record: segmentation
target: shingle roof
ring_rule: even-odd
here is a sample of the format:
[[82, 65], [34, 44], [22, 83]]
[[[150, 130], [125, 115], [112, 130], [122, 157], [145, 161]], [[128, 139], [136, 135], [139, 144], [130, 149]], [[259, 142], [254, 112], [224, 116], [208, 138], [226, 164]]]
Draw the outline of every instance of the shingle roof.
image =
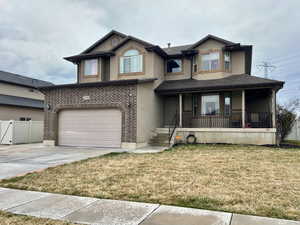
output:
[[282, 87], [284, 83], [283, 81], [271, 80], [245, 74], [239, 75], [234, 75], [224, 78], [219, 79], [203, 80], [188, 79], [180, 80], [172, 80], [163, 82], [157, 87], [155, 91], [162, 94], [174, 93], [198, 91], [203, 91], [223, 89], [239, 88], [256, 87], [260, 87], [277, 86]]
[[16, 84], [22, 86], [30, 87], [35, 88], [45, 86], [53, 85], [52, 83], [36, 79], [31, 78], [24, 76], [16, 74], [3, 71], [0, 71], [0, 82], [3, 82], [12, 84]]
[[181, 46], [177, 46], [165, 48], [162, 49], [169, 55], [173, 55], [182, 54], [182, 51], [189, 49], [192, 45], [182, 45]]
[[0, 95], [0, 105], [6, 105], [17, 106], [26, 107], [43, 109], [44, 105], [44, 101], [40, 100], [38, 100], [27, 98], [20, 97], [14, 96], [4, 95]]

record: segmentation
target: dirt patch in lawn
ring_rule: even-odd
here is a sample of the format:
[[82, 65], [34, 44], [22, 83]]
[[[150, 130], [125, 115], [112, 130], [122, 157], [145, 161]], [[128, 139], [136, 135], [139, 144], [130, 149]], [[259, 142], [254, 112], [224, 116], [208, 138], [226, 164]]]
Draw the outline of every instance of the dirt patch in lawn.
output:
[[15, 215], [13, 214], [0, 211], [0, 224], [3, 225], [42, 225], [40, 224], [47, 225], [75, 225], [75, 224], [62, 221], [46, 219], [39, 218], [26, 216], [20, 215]]
[[2, 181], [1, 186], [14, 188], [94, 197], [158, 203], [249, 214], [291, 219], [300, 219], [300, 151], [296, 150], [280, 149], [264, 147], [250, 146], [220, 145], [192, 145], [188, 146], [179, 146], [165, 152], [154, 154], [113, 154], [53, 168], [48, 169], [42, 172]]

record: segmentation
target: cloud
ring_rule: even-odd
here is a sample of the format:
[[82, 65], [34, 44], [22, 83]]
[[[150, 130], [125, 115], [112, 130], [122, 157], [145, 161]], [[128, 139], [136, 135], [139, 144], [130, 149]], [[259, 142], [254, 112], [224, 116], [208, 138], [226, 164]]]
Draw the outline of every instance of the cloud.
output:
[[271, 62], [278, 68], [270, 74], [271, 78], [287, 81], [287, 88], [279, 96], [279, 101], [284, 101], [295, 96], [299, 86], [300, 67], [299, 69], [300, 58], [298, 40], [300, 40], [300, 14], [298, 10], [300, 6], [300, 1], [296, 0], [283, 1], [263, 0], [242, 1], [238, 0], [218, 0], [210, 1], [188, 0], [183, 1], [165, 0], [154, 0], [150, 1], [144, 0], [91, 0], [87, 1], [77, 0], [54, 0], [50, 1], [34, 0], [19, 1], [15, 0], [0, 0], [0, 55], [1, 69], [23, 74], [31, 75], [37, 78], [45, 79], [56, 83], [75, 82], [75, 66], [61, 58], [63, 57], [79, 53], [100, 38], [110, 30], [115, 29], [123, 32], [163, 46], [170, 42], [174, 45], [193, 43], [209, 33], [237, 42], [254, 45], [253, 60], [253, 74], [263, 76], [263, 72], [255, 67], [264, 60]]
[[90, 32], [94, 35], [97, 33], [101, 35], [108, 30], [96, 22], [107, 16], [105, 11], [88, 7], [83, 1], [79, 2], [75, 2], [67, 0], [53, 0], [49, 2], [37, 0], [30, 1], [2, 0], [0, 12], [0, 28], [1, 32], [0, 39], [0, 51], [1, 69], [23, 74], [30, 74], [34, 77], [49, 80], [58, 83], [74, 80], [74, 76], [71, 79], [70, 74], [74, 75], [75, 70], [74, 65], [62, 59], [62, 57], [78, 53], [87, 46], [91, 40]]

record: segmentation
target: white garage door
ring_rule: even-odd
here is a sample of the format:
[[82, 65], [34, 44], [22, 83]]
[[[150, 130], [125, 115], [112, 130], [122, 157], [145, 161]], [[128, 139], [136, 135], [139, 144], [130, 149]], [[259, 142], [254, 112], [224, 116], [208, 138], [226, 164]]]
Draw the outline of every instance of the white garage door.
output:
[[120, 147], [121, 143], [121, 113], [119, 110], [109, 109], [88, 109], [86, 110], [64, 110], [59, 113], [58, 124], [58, 144], [66, 146], [78, 146], [101, 147]]

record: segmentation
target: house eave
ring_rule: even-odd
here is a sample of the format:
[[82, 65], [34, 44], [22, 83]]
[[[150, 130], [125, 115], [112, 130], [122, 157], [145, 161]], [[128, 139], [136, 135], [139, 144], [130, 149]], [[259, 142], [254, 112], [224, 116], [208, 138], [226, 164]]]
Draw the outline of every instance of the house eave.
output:
[[156, 89], [155, 92], [160, 95], [167, 95], [174, 94], [187, 93], [206, 92], [224, 91], [233, 90], [253, 89], [265, 88], [268, 89], [273, 89], [273, 88], [277, 89], [281, 89], [283, 87], [283, 83], [282, 85], [278, 84], [274, 84], [270, 83], [271, 84], [267, 84], [263, 83], [265, 84], [246, 85], [248, 84], [242, 85], [233, 85], [205, 87], [201, 87], [197, 88], [198, 87], [192, 88], [181, 88], [169, 90], [162, 90]]
[[108, 57], [116, 55], [113, 53], [115, 52], [106, 51], [108, 52], [102, 52], [91, 54], [81, 54], [68, 57], [64, 57], [64, 59], [71, 62], [76, 63], [82, 60], [86, 59], [90, 59], [102, 57]]
[[50, 86], [42, 87], [38, 89], [42, 91], [62, 88], [68, 88], [87, 87], [99, 87], [112, 86], [131, 85], [144, 83], [153, 82], [158, 79], [154, 78], [151, 78], [149, 79], [135, 79], [117, 80], [110, 81], [96, 82], [78, 83], [66, 84]]

